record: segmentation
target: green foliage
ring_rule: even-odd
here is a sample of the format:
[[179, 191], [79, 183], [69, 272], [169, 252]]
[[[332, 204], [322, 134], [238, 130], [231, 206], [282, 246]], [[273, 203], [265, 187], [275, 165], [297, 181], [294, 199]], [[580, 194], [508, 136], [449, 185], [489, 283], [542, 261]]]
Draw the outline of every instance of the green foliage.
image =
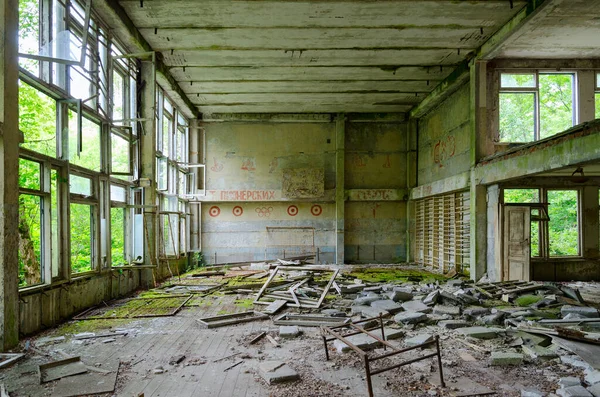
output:
[[[538, 92], [516, 92], [501, 92], [499, 98], [499, 106], [500, 110], [499, 125], [500, 141], [505, 142], [529, 142], [535, 140], [536, 95], [539, 95], [539, 140], [548, 137], [570, 128], [573, 124], [573, 88], [574, 76], [570, 74], [539, 74], [539, 87]], [[532, 75], [510, 75], [510, 79], [516, 87], [527, 87]]]
[[595, 117], [596, 119], [600, 119], [600, 93], [596, 93], [595, 96]]
[[19, 84], [19, 128], [24, 134], [25, 142], [20, 146], [52, 157], [56, 157], [56, 101], [29, 85], [20, 81]]
[[78, 204], [72, 203], [70, 207], [71, 209], [71, 273], [79, 273], [93, 270], [92, 267], [92, 224], [93, 206], [85, 204]]
[[518, 297], [515, 301], [515, 305], [522, 307], [526, 307], [538, 302], [539, 301], [543, 298], [543, 296], [537, 295], [525, 295]]
[[124, 223], [125, 212], [125, 208], [111, 208], [110, 212], [111, 220], [110, 218], [111, 236], [111, 247], [112, 249], [111, 254], [112, 266], [126, 265], [125, 252], [125, 221]]
[[[19, 53], [36, 54], [39, 50], [39, 40], [40, 36], [39, 31], [40, 24], [39, 17], [39, 4], [38, 0], [19, 0]], [[39, 62], [34, 60], [24, 58], [19, 58], [19, 65], [37, 76], [39, 67]]]
[[577, 191], [571, 190], [553, 190], [548, 192], [549, 211], [550, 221], [548, 225], [549, 229], [549, 252], [550, 256], [563, 256], [578, 255], [579, 251], [578, 205], [578, 196]]

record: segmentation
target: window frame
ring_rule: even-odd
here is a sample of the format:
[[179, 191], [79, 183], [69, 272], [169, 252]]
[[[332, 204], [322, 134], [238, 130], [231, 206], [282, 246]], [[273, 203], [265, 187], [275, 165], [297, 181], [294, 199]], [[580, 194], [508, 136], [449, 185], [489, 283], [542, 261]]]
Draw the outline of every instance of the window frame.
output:
[[[541, 134], [541, 124], [540, 119], [541, 115], [540, 94], [539, 90], [540, 86], [539, 76], [556, 74], [561, 75], [573, 75], [572, 86], [572, 108], [571, 127], [577, 125], [579, 114], [577, 110], [579, 107], [579, 102], [577, 86], [578, 84], [578, 71], [574, 69], [559, 70], [553, 69], [497, 69], [497, 99], [498, 107], [495, 118], [496, 129], [495, 136], [495, 143], [500, 144], [522, 144], [534, 142], [547, 138], [540, 138]], [[534, 135], [533, 140], [525, 142], [519, 142], [503, 141], [501, 137], [500, 124], [501, 115], [500, 112], [500, 98], [503, 93], [519, 93], [523, 94], [530, 93], [534, 93]], [[502, 87], [502, 74], [509, 75], [534, 75], [535, 87]]]

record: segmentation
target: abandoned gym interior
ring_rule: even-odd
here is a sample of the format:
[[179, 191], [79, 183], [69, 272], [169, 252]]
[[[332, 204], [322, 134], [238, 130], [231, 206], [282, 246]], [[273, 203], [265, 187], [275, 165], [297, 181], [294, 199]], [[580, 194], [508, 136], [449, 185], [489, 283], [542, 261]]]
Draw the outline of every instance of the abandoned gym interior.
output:
[[261, 396], [600, 396], [600, 0], [0, 0], [0, 377], [0, 396]]

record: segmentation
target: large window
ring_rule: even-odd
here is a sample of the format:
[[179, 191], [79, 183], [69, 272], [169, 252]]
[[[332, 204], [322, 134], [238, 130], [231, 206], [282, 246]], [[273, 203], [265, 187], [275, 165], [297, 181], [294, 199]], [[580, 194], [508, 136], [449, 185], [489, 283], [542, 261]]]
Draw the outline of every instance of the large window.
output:
[[[19, 62], [20, 66], [19, 97], [19, 128], [24, 136], [20, 146], [19, 269], [20, 287], [30, 287], [69, 278], [69, 268], [72, 276], [105, 269], [110, 265], [120, 266], [143, 261], [143, 231], [140, 210], [131, 208], [130, 204], [143, 205], [142, 192], [130, 193], [138, 176], [139, 150], [137, 128], [138, 117], [137, 84], [140, 62], [125, 53], [108, 28], [90, 9], [90, 0], [19, 0]], [[178, 113], [173, 108], [170, 115], [174, 120]], [[173, 122], [172, 136], [177, 129]]]
[[499, 141], [504, 142], [515, 142], [524, 143], [546, 138], [568, 129], [576, 123], [575, 100], [575, 73], [569, 73], [528, 72], [529, 73], [500, 73], [499, 111]]
[[[540, 203], [540, 193], [539, 189], [504, 189], [504, 203], [509, 204], [520, 204], [524, 203], [527, 204]], [[531, 257], [541, 257], [540, 233], [539, 208], [532, 208], [531, 211], [530, 246]]]
[[165, 94], [163, 90], [158, 87], [157, 92], [157, 129], [156, 133], [157, 143], [157, 156], [156, 160], [157, 186], [159, 193], [159, 252], [162, 258], [176, 258], [186, 253], [188, 245], [187, 240], [188, 229], [187, 198], [192, 187], [190, 182], [192, 174], [188, 165], [188, 124], [186, 119]]

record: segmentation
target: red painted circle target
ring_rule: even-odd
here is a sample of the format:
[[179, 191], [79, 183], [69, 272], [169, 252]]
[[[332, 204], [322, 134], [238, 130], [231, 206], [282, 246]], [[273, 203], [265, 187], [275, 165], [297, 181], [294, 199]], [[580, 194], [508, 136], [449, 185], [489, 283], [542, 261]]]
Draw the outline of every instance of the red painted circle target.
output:
[[209, 210], [209, 215], [212, 217], [216, 217], [220, 215], [220, 208], [217, 206], [212, 206]]
[[232, 211], [234, 216], [238, 217], [242, 215], [243, 213], [243, 208], [240, 206], [235, 206]]
[[313, 205], [311, 208], [311, 214], [314, 216], [320, 216], [322, 212], [322, 207], [319, 205]]
[[296, 216], [298, 213], [298, 207], [295, 205], [290, 205], [287, 210], [288, 215], [292, 216]]

